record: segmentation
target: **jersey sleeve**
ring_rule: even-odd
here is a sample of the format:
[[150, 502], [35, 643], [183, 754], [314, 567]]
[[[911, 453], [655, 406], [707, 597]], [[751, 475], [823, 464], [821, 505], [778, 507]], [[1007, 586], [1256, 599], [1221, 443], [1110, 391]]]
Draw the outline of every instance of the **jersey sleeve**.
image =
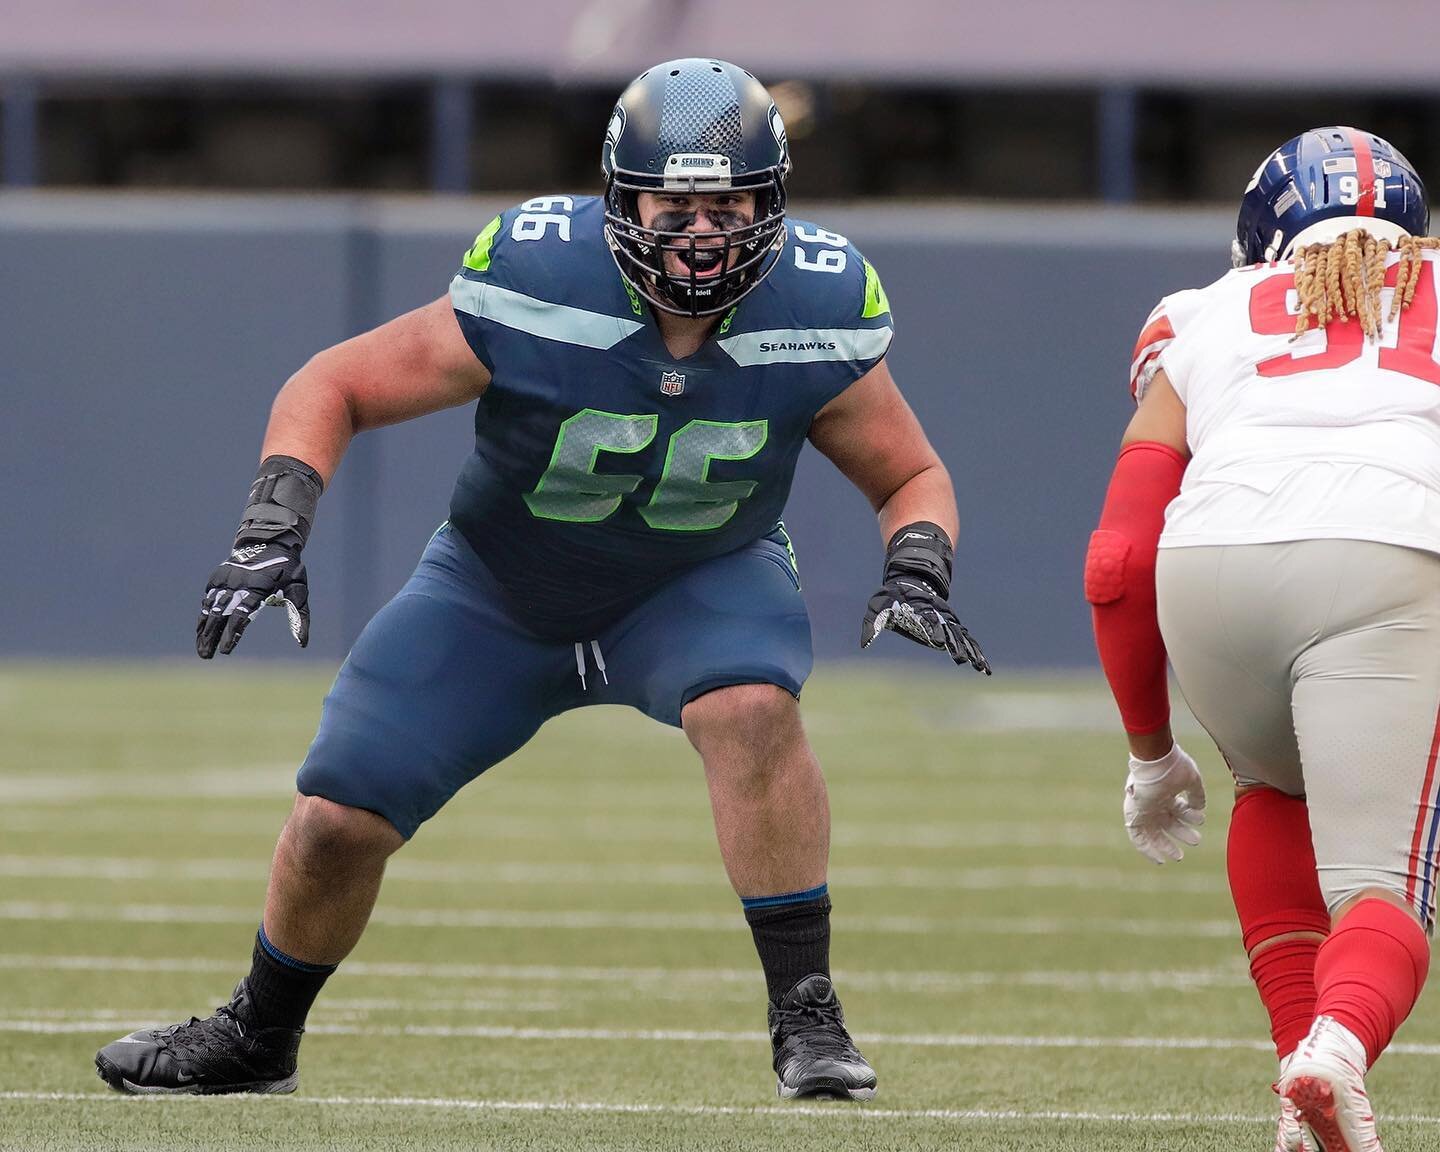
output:
[[585, 231], [578, 218], [595, 209], [594, 198], [558, 194], [538, 196], [504, 211], [487, 224], [464, 255], [461, 267], [451, 283], [450, 298], [462, 331], [474, 354], [493, 374], [500, 327], [536, 334], [532, 311], [542, 311], [572, 296], [576, 261], [585, 259], [579, 239]]
[[887, 294], [873, 265], [852, 245], [850, 250], [859, 262], [864, 272], [860, 318], [861, 330], [870, 334], [860, 350], [864, 355], [855, 362], [857, 380], [881, 360], [888, 351], [894, 333], [894, 323]]
[[[839, 394], [874, 368], [888, 353], [894, 335], [894, 322], [889, 301], [876, 269], [852, 243], [841, 250], [846, 257], [844, 272], [836, 277], [835, 292], [828, 304], [819, 342], [836, 344], [840, 357], [826, 364], [827, 370], [817, 380], [821, 405]], [[796, 271], [805, 274], [805, 264], [796, 261]], [[797, 228], [797, 236], [803, 238], [805, 231]], [[815, 259], [824, 260], [824, 256], [817, 253]]]
[[1137, 405], [1142, 401], [1146, 389], [1160, 367], [1160, 355], [1175, 338], [1175, 331], [1167, 306], [1168, 298], [1162, 300], [1149, 315], [1137, 339], [1132, 356], [1129, 379], [1131, 395]]
[[450, 284], [450, 300], [463, 335], [478, 359], [493, 373], [495, 366], [487, 344], [485, 327], [481, 317], [480, 301], [489, 286], [501, 279], [505, 243], [502, 230], [509, 212], [494, 217], [476, 237], [474, 242], [464, 255], [461, 267]]
[[1183, 331], [1186, 324], [1196, 310], [1199, 300], [1199, 291], [1191, 289], [1169, 295], [1163, 298], [1150, 313], [1137, 339], [1132, 356], [1130, 372], [1130, 392], [1137, 406], [1143, 398], [1146, 389], [1155, 375], [1164, 365], [1164, 356]]
[[791, 222], [791, 234], [768, 283], [757, 294], [757, 304], [739, 309], [745, 327], [731, 332], [724, 323], [717, 335], [718, 344], [741, 368], [777, 368], [793, 381], [792, 396], [805, 395], [816, 410], [874, 368], [888, 353], [894, 329], [890, 305], [876, 269], [847, 238], [801, 222]]

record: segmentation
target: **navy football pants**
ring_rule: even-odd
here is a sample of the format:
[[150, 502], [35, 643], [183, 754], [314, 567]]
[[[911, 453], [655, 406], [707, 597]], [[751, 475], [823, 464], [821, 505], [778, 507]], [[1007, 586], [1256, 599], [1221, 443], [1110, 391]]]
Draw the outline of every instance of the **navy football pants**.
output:
[[461, 787], [524, 745], [547, 718], [589, 704], [626, 704], [677, 727], [683, 705], [708, 690], [743, 683], [775, 683], [797, 697], [812, 667], [810, 624], [787, 548], [772, 536], [694, 567], [662, 586], [646, 602], [596, 635], [576, 636], [573, 642], [542, 641], [510, 615], [499, 586], [461, 535], [447, 524], [434, 535], [409, 582], [365, 627], [326, 698], [319, 729], [297, 778], [298, 791], [381, 814], [407, 839]]

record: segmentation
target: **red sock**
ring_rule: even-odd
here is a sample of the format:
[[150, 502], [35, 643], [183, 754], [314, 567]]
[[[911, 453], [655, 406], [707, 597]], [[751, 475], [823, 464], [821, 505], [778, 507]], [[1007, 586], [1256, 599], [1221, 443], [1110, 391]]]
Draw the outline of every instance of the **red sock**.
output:
[[[1268, 788], [1254, 788], [1245, 793], [1236, 801], [1229, 833], [1227, 859], [1230, 885], [1247, 953], [1278, 936], [1300, 932], [1328, 934], [1330, 920], [1319, 885], [1305, 800]], [[1307, 1033], [1316, 1013], [1315, 962], [1321, 941], [1314, 939], [1291, 939], [1260, 950], [1250, 962], [1251, 974], [1270, 1019], [1272, 1037], [1281, 1060], [1292, 1053]]]
[[1429, 968], [1429, 942], [1415, 919], [1404, 910], [1381, 899], [1366, 899], [1349, 911], [1320, 950], [1315, 971], [1318, 992], [1317, 1015], [1329, 1015], [1355, 1034], [1365, 1046], [1368, 1061], [1372, 1066], [1412, 1009], [1424, 984]]

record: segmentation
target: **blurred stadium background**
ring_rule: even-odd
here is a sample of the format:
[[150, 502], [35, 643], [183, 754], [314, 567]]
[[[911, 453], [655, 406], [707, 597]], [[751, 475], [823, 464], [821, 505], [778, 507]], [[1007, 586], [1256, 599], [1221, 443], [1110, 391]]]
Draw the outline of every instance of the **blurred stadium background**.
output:
[[[229, 1147], [538, 1147], [1268, 1148], [1264, 1023], [1237, 956], [1223, 884], [1223, 813], [1183, 871], [1150, 872], [1125, 844], [1118, 818], [1119, 738], [1094, 663], [1077, 573], [1129, 403], [1125, 381], [1131, 341], [1158, 296], [1223, 273], [1238, 194], [1269, 149], [1315, 123], [1359, 123], [1389, 138], [1426, 174], [1440, 172], [1440, 98], [1433, 3], [1381, 0], [1300, 4], [910, 0], [541, 0], [532, 4], [378, 0], [195, 5], [174, 0], [0, 0], [0, 539], [0, 922], [0, 1148], [209, 1147], [222, 1120]], [[600, 139], [615, 94], [648, 63], [683, 55], [720, 55], [755, 71], [782, 104], [795, 161], [791, 213], [848, 234], [881, 271], [897, 318], [894, 370], [956, 478], [963, 521], [956, 600], [997, 667], [995, 682], [961, 679], [897, 642], [873, 662], [846, 664], [881, 555], [862, 500], [813, 452], [803, 463], [789, 514], [822, 663], [809, 702], [836, 810], [837, 918], [836, 960], [859, 1037], [879, 1059], [885, 1109], [872, 1122], [750, 1110], [769, 1092], [747, 941], [710, 841], [702, 791], [680, 738], [602, 709], [566, 718], [426, 829], [382, 896], [381, 917], [318, 1014], [302, 1091], [322, 1102], [112, 1108], [90, 1074], [89, 1053], [113, 1031], [203, 1010], [226, 990], [253, 930], [267, 854], [329, 675], [370, 613], [401, 583], [438, 520], [469, 441], [469, 415], [451, 412], [358, 440], [326, 498], [309, 550], [315, 630], [303, 657], [278, 618], [265, 617], [225, 666], [184, 665], [204, 576], [231, 534], [274, 390], [312, 352], [441, 294], [475, 232], [500, 208], [545, 191], [598, 192]], [[1434, 1146], [1433, 1073], [1440, 1023], [1427, 1003], [1374, 1085], [1396, 1150]], [[1224, 765], [1188, 730], [1223, 809]], [[698, 994], [700, 1037], [680, 1032]]]
[[[896, 373], [955, 473], [962, 501], [961, 602], [1001, 668], [1090, 666], [1090, 643], [1075, 576], [1126, 410], [1127, 357], [1138, 326], [1161, 293], [1224, 271], [1233, 205], [1256, 163], [1280, 141], [1312, 123], [1359, 122], [1389, 137], [1424, 171], [1440, 167], [1440, 86], [1432, 67], [1433, 15], [1422, 2], [1370, 5], [1378, 26], [1417, 30], [1362, 49], [1346, 34], [1348, 5], [1317, 0], [1279, 37], [1259, 34], [1248, 3], [1154, 4], [1123, 0], [1063, 10], [1042, 0], [993, 5], [912, 0], [890, 4], [557, 0], [532, 5], [332, 0], [196, 6], [173, 0], [6, 0], [0, 51], [0, 361], [6, 400], [4, 470], [26, 499], [4, 502], [0, 528], [46, 576], [5, 573], [28, 608], [0, 628], [0, 654], [182, 656], [192, 598], [155, 581], [206, 572], [231, 526], [274, 390], [311, 352], [442, 293], [469, 240], [499, 207], [542, 192], [598, 189], [598, 141], [616, 92], [647, 63], [696, 51], [738, 59], [775, 89], [794, 145], [793, 211], [851, 235], [881, 271], [897, 316]], [[439, 517], [468, 439], [466, 418], [455, 412], [358, 442], [329, 495], [310, 552], [317, 610], [312, 658], [334, 661], [405, 574]], [[791, 516], [823, 657], [853, 655], [855, 598], [872, 581], [880, 547], [854, 528], [866, 510], [826, 464], [808, 458]], [[287, 654], [283, 629], [261, 627], [246, 641], [246, 658]]]

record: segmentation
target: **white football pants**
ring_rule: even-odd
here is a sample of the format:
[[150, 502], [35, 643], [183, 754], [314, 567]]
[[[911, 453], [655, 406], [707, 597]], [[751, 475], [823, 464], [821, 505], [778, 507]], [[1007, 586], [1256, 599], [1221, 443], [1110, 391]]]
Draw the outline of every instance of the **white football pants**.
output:
[[1405, 898], [1433, 931], [1440, 850], [1440, 773], [1436, 765], [1440, 734], [1440, 555], [1374, 542], [1329, 539], [1255, 545], [1161, 548], [1157, 568], [1158, 615], [1172, 666], [1190, 708], [1215, 741], [1240, 785], [1261, 783], [1307, 800], [1321, 888], [1331, 911], [1364, 888], [1385, 888]]

